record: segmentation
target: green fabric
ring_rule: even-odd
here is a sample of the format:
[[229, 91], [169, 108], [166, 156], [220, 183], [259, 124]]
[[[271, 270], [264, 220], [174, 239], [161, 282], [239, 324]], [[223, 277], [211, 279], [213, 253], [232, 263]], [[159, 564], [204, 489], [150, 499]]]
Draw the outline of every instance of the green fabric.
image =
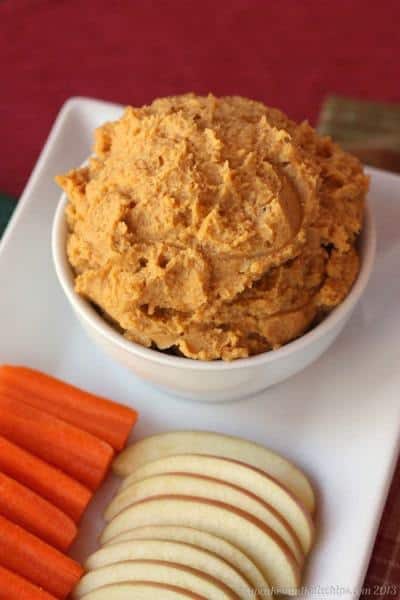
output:
[[16, 205], [15, 200], [10, 197], [0, 193], [0, 237], [1, 237]]

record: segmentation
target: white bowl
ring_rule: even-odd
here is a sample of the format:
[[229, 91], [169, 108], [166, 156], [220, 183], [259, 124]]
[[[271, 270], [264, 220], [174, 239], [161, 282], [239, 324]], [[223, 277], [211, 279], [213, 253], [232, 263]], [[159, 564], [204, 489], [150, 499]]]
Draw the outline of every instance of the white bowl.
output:
[[61, 285], [72, 307], [89, 336], [113, 358], [140, 377], [172, 394], [183, 398], [207, 402], [233, 401], [248, 396], [284, 380], [297, 373], [315, 361], [334, 341], [349, 319], [366, 286], [373, 266], [376, 242], [376, 235], [370, 211], [367, 207], [364, 227], [359, 243], [361, 258], [361, 268], [358, 277], [346, 299], [319, 324], [301, 337], [277, 350], [230, 362], [220, 361], [199, 361], [173, 356], [148, 348], [127, 340], [103, 319], [90, 303], [75, 292], [73, 274], [66, 255], [67, 226], [65, 216], [66, 197], [63, 193], [55, 215], [52, 234], [52, 249], [55, 268]]

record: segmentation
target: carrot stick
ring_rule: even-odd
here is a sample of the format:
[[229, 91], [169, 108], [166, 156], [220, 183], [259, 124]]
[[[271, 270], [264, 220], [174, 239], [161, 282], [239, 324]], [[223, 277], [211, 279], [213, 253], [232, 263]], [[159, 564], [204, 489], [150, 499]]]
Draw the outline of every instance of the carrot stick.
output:
[[0, 472], [0, 515], [19, 525], [36, 536], [62, 551], [67, 551], [76, 537], [77, 531], [75, 523], [59, 509], [35, 493], [6, 475]]
[[106, 474], [113, 457], [113, 449], [108, 444], [88, 433], [28, 405], [0, 395], [0, 434], [62, 470], [85, 485], [94, 490], [100, 485]]
[[116, 450], [121, 450], [125, 445], [130, 432], [137, 420], [138, 415], [134, 410], [98, 396], [89, 393], [38, 371], [26, 367], [4, 365], [0, 367], [0, 392], [40, 409], [84, 430], [106, 441]]
[[81, 517], [92, 497], [92, 492], [83, 485], [56, 468], [4, 438], [0, 435], [0, 471], [32, 490], [42, 497], [47, 500], [73, 519], [77, 523]]
[[0, 566], [0, 600], [56, 600], [55, 596], [51, 595], [40, 588], [34, 585], [25, 579]]
[[83, 570], [81, 566], [70, 558], [64, 555], [41, 540], [0, 515], [0, 564], [60, 599], [65, 599], [82, 576]]

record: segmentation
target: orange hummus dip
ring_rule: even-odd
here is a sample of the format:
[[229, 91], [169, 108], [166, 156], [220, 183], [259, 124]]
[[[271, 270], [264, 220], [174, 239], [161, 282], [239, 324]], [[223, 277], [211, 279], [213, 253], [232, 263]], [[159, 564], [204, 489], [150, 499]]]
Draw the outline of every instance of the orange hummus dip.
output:
[[202, 97], [191, 94], [157, 100], [141, 108], [128, 107], [118, 121], [105, 124], [96, 131], [94, 153], [87, 165], [56, 178], [68, 197], [67, 216], [69, 231], [67, 254], [75, 274], [75, 290], [94, 304], [127, 338], [145, 346], [203, 360], [231, 360], [273, 350], [300, 336], [345, 298], [358, 274], [359, 258], [354, 245], [362, 225], [368, 181], [358, 160], [340, 149], [328, 138], [322, 138], [306, 122], [298, 125], [277, 110], [241, 97]]

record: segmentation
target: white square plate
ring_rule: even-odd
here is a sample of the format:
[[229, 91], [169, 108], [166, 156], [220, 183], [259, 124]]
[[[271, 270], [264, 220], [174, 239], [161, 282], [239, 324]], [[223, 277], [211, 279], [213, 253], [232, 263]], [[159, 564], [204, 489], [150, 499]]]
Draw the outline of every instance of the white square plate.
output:
[[[142, 415], [132, 437], [137, 438], [163, 430], [186, 428], [202, 428], [240, 435], [267, 445], [293, 459], [311, 476], [319, 491], [318, 542], [312, 555], [304, 583], [308, 588], [300, 595], [309, 598], [357, 598], [363, 580], [398, 453], [400, 426], [400, 321], [398, 308], [400, 296], [400, 177], [371, 169], [372, 181], [370, 200], [376, 219], [378, 238], [378, 254], [374, 273], [363, 298], [347, 327], [336, 342], [319, 361], [288, 381], [247, 400], [230, 405], [194, 404], [176, 400], [146, 385], [105, 356], [83, 333], [58, 285], [51, 260], [50, 241], [51, 224], [60, 193], [53, 181], [55, 175], [81, 163], [89, 153], [95, 127], [120, 115], [121, 106], [78, 97], [67, 102], [61, 111], [11, 222], [0, 244], [0, 362], [27, 364], [138, 409]], [[97, 495], [83, 521], [79, 537], [72, 550], [73, 555], [82, 560], [96, 547], [96, 539], [103, 526], [101, 512], [117, 484], [111, 476]]]

